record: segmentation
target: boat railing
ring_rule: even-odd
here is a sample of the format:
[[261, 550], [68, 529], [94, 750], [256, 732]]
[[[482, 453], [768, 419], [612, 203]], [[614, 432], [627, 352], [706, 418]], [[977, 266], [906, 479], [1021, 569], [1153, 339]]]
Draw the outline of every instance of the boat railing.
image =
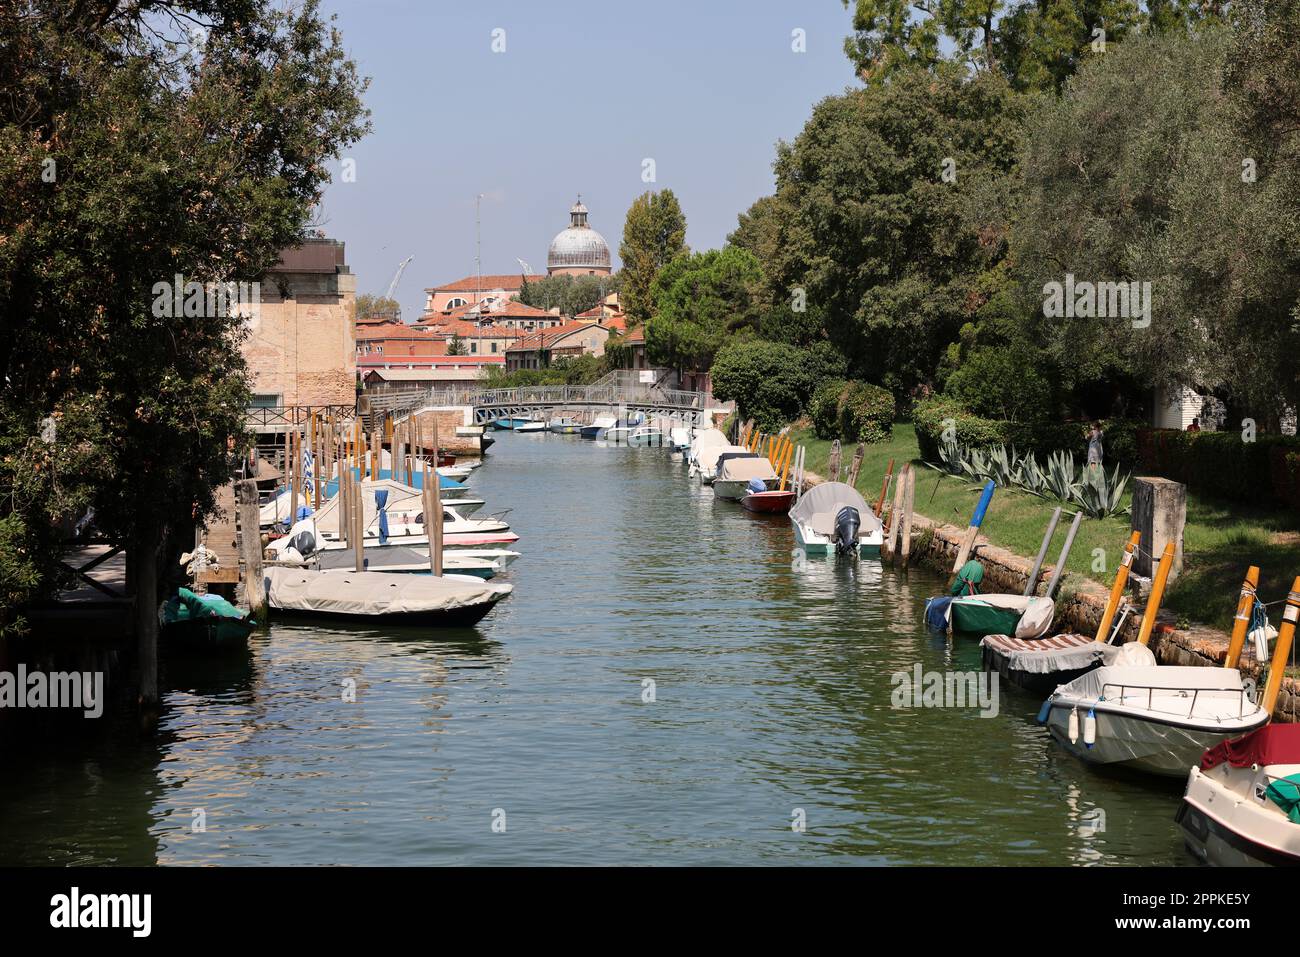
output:
[[[1147, 699], [1146, 711], [1176, 715], [1190, 718], [1195, 716], [1195, 709], [1202, 692], [1211, 693], [1237, 695], [1239, 707], [1238, 717], [1244, 717], [1246, 704], [1249, 699], [1247, 689], [1243, 687], [1202, 688], [1190, 689], [1179, 686], [1164, 686], [1110, 682], [1105, 682], [1101, 690], [1103, 700], [1115, 700], [1124, 705], [1128, 690], [1139, 692], [1145, 691]], [[1155, 691], [1191, 696], [1191, 704], [1184, 716], [1180, 709], [1167, 708], [1155, 709], [1154, 704]], [[1107, 688], [1118, 688], [1120, 692], [1118, 700], [1107, 695]]]

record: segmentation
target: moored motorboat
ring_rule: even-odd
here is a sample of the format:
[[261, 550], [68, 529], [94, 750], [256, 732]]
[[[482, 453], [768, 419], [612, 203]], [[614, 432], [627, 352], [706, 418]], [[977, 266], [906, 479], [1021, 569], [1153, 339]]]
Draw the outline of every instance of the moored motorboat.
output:
[[712, 484], [715, 476], [718, 460], [721, 455], [731, 453], [747, 453], [747, 449], [731, 443], [724, 433], [716, 429], [706, 429], [696, 435], [687, 454], [687, 458], [690, 471], [704, 484]]
[[[998, 672], [1003, 679], [1021, 689], [1039, 696], [1047, 695], [1057, 686], [1070, 682], [1097, 667], [1114, 662], [1120, 646], [1112, 643], [1122, 629], [1128, 614], [1128, 607], [1117, 617], [1135, 551], [1140, 540], [1140, 533], [1132, 532], [1121, 561], [1095, 636], [1067, 633], [1030, 639], [1010, 633], [986, 635], [981, 641], [982, 664], [985, 670]], [[1027, 589], [1036, 586], [1036, 574], [1032, 574]], [[1045, 554], [1047, 539], [1039, 556]]]
[[946, 619], [949, 631], [955, 634], [981, 638], [990, 635], [1009, 635], [1024, 639], [1039, 638], [1047, 633], [1054, 618], [1055, 607], [1052, 599], [1044, 596], [1030, 596], [999, 594], [978, 594], [953, 597], [947, 604]]
[[513, 430], [518, 433], [534, 433], [547, 431], [547, 423], [537, 420], [526, 420], [521, 423], [516, 425]]
[[617, 417], [612, 415], [597, 416], [590, 425], [582, 426], [579, 431], [582, 438], [587, 439], [596, 439], [604, 430], [617, 423]]
[[551, 432], [557, 434], [576, 434], [580, 432], [583, 426], [570, 416], [562, 416], [553, 418], [548, 422], [548, 427]]
[[661, 447], [668, 444], [667, 437], [661, 430], [647, 426], [641, 426], [632, 430], [626, 437], [626, 442], [629, 446], [638, 447]]
[[[1053, 738], [1070, 753], [1093, 765], [1121, 766], [1157, 775], [1180, 776], [1207, 750], [1228, 738], [1248, 733], [1268, 722], [1269, 714], [1253, 700], [1251, 687], [1235, 668], [1158, 665], [1146, 646], [1134, 641], [1122, 647], [1114, 665], [1101, 666], [1056, 689], [1043, 706], [1040, 718]], [[1131, 664], [1135, 659], [1148, 663]]]
[[763, 513], [784, 514], [788, 513], [795, 499], [794, 490], [766, 489], [762, 491], [748, 491], [741, 499], [742, 506], [751, 511]]
[[247, 649], [247, 640], [256, 624], [249, 615], [216, 594], [198, 594], [186, 588], [179, 588], [176, 595], [165, 601], [159, 610], [160, 634], [160, 645], [164, 650], [192, 654], [222, 654]]
[[763, 453], [745, 452], [725, 452], [718, 457], [714, 479], [712, 483], [715, 495], [721, 498], [739, 501], [749, 492], [751, 482], [768, 483], [777, 481], [778, 477], [769, 459]]
[[350, 620], [444, 627], [464, 627], [477, 623], [502, 599], [511, 593], [512, 585], [491, 584], [466, 576], [446, 576], [442, 577], [366, 571], [360, 572], [324, 571], [273, 566], [266, 569], [268, 604], [277, 615], [292, 614]]
[[853, 487], [841, 482], [825, 482], [804, 491], [797, 499], [789, 513], [797, 544], [809, 555], [842, 554], [855, 554], [861, 557], [879, 557], [883, 538], [881, 521]]
[[1300, 865], [1300, 724], [1270, 724], [1242, 737], [1224, 742], [1203, 753], [1198, 766], [1191, 767], [1183, 800], [1175, 819], [1182, 831], [1186, 848], [1203, 863], [1220, 866]]

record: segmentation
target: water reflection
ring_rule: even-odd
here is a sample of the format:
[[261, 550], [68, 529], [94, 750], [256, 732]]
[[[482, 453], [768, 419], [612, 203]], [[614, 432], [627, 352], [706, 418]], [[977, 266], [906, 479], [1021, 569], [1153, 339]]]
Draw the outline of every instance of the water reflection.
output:
[[[248, 660], [205, 670], [169, 666], [163, 726], [151, 743], [126, 735], [94, 753], [61, 755], [27, 766], [0, 784], [0, 861], [342, 864], [564, 863], [568, 864], [801, 862], [1009, 864], [1186, 863], [1172, 820], [1178, 793], [1142, 780], [1095, 774], [1055, 748], [1033, 720], [1039, 701], [1003, 688], [995, 718], [967, 709], [895, 709], [891, 697], [895, 672], [979, 670], [978, 643], [930, 634], [920, 621], [925, 600], [946, 584], [925, 570], [898, 571], [874, 561], [812, 559], [795, 569], [788, 519], [751, 515], [688, 478], [685, 465], [660, 450], [614, 447], [566, 436], [503, 434], [470, 485], [494, 509], [508, 506], [523, 557], [504, 576], [517, 590], [475, 629], [453, 632], [277, 624], [254, 640]], [[504, 835], [490, 829], [497, 810], [509, 821]]]

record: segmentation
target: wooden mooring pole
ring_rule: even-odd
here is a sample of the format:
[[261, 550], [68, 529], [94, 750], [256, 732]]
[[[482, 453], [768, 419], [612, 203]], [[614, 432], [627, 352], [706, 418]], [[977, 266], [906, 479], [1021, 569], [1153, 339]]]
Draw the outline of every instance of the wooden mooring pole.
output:
[[267, 621], [268, 607], [262, 563], [262, 553], [257, 486], [255, 480], [237, 481], [235, 491], [237, 510], [239, 550], [244, 594], [251, 616], [260, 623]]

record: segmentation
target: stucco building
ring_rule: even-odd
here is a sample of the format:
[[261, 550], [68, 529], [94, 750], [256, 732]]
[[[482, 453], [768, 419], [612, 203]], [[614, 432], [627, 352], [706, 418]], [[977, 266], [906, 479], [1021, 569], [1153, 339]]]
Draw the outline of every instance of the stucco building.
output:
[[356, 396], [355, 279], [346, 263], [344, 242], [321, 238], [308, 238], [299, 246], [282, 251], [280, 262], [260, 279], [261, 300], [246, 319], [249, 334], [241, 348], [251, 374], [255, 407], [292, 406], [353, 405]]

